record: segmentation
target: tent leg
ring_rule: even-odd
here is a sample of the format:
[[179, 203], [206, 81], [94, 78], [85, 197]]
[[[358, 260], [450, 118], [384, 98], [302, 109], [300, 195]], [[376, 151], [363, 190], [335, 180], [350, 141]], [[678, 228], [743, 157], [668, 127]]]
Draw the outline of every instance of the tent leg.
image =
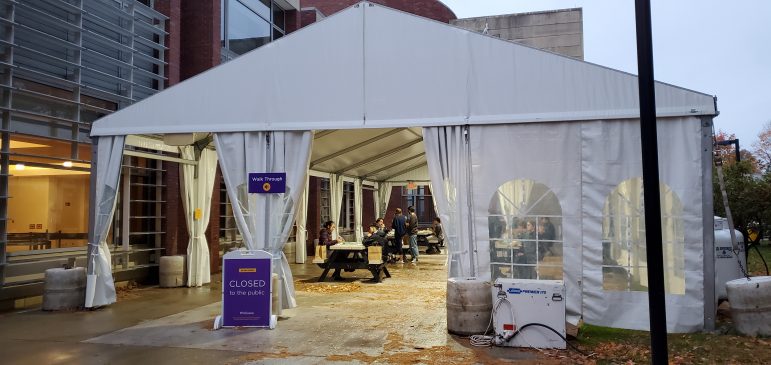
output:
[[94, 263], [91, 258], [98, 253], [98, 243], [94, 242], [95, 238], [96, 210], [97, 210], [96, 193], [96, 188], [98, 157], [97, 153], [99, 138], [95, 136], [92, 141], [92, 145], [91, 164], [89, 180], [89, 203], [88, 207], [89, 211], [88, 236], [87, 265], [87, 275], [93, 275], [95, 271]]
[[712, 179], [713, 153], [712, 128], [713, 124], [712, 117], [702, 117], [701, 121], [702, 131], [702, 203], [703, 237], [703, 270], [704, 274], [703, 289], [704, 317], [704, 330], [711, 331], [715, 329], [715, 319], [717, 308], [717, 303], [715, 291], [715, 285], [714, 228], [713, 194]]
[[95, 137], [92, 141], [91, 169], [89, 179], [89, 204], [88, 242], [86, 259], [87, 265], [87, 277], [85, 297], [85, 308], [91, 308], [93, 301], [96, 281], [95, 278], [95, 262], [94, 258], [99, 254], [99, 250], [98, 243], [94, 241], [96, 236], [95, 232], [97, 204], [96, 199], [96, 193], [98, 157], [97, 153], [99, 138]]

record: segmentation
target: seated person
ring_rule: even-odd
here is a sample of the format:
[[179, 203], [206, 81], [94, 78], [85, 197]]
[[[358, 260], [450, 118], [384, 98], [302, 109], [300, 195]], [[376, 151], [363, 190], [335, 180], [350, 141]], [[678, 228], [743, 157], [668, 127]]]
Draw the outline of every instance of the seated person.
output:
[[378, 230], [377, 226], [373, 224], [369, 228], [369, 232], [365, 233], [365, 237], [362, 243], [366, 246], [385, 246], [386, 241], [387, 241], [385, 232], [381, 230]]
[[376, 225], [378, 232], [382, 231], [384, 235], [388, 233], [389, 230], [386, 226], [383, 218], [377, 218], [375, 222], [375, 227]]
[[388, 262], [388, 242], [385, 231], [377, 228], [377, 222], [369, 227], [369, 231], [365, 233], [365, 237], [363, 241], [363, 245], [368, 247], [371, 246], [378, 246], [382, 247], [382, 258], [383, 262]]
[[[340, 236], [335, 240], [332, 239], [333, 233], [336, 229], [335, 221], [329, 221], [325, 222], [323, 227], [319, 233], [319, 245], [325, 245], [327, 249], [327, 253], [329, 258], [329, 250], [330, 246], [331, 246], [344, 241]], [[332, 278], [335, 280], [342, 280], [342, 277], [340, 275], [340, 269], [335, 269]]]
[[428, 246], [427, 253], [441, 253], [439, 246], [442, 246], [444, 243], [444, 233], [440, 218], [436, 217], [433, 221], [432, 226], [432, 230], [438, 242], [434, 243], [429, 241]]

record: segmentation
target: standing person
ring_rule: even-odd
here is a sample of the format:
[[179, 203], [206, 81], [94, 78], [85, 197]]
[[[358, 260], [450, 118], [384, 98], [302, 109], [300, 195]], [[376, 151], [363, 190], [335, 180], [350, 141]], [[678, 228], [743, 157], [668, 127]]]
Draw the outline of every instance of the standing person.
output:
[[543, 259], [543, 258], [548, 251], [551, 255], [555, 255], [555, 253], [552, 249], [554, 242], [553, 242], [556, 238], [556, 233], [554, 225], [550, 221], [550, 217], [542, 217], [538, 229], [538, 235], [539, 241], [544, 241], [539, 243], [539, 261]]
[[[332, 240], [333, 233], [336, 229], [335, 221], [329, 221], [325, 222], [322, 228], [319, 233], [319, 244], [326, 246], [327, 252], [331, 246], [340, 242], [344, 242], [342, 238], [338, 238], [337, 240]], [[340, 269], [335, 269], [333, 276], [332, 276], [334, 280], [342, 280], [342, 277], [340, 275]]]
[[521, 241], [521, 247], [516, 252], [514, 260], [515, 263], [520, 264], [517, 268], [519, 273], [518, 278], [523, 279], [536, 279], [537, 277], [535, 267], [537, 257], [536, 246], [536, 227], [534, 221], [528, 220], [525, 224], [525, 229], [519, 234], [519, 238]]
[[419, 251], [417, 242], [418, 224], [418, 219], [413, 206], [409, 206], [408, 209], [409, 215], [409, 219], [407, 224], [407, 228], [409, 233], [409, 245], [412, 255], [411, 263], [412, 262], [418, 263], [418, 259]]
[[403, 236], [407, 233], [406, 221], [406, 217], [402, 213], [402, 208], [396, 208], [394, 218], [392, 222], [392, 228], [394, 231], [394, 237], [393, 241], [394, 247], [394, 254], [397, 254], [401, 256], [401, 261], [397, 261], [397, 263], [401, 263], [406, 261], [402, 246], [402, 240]]

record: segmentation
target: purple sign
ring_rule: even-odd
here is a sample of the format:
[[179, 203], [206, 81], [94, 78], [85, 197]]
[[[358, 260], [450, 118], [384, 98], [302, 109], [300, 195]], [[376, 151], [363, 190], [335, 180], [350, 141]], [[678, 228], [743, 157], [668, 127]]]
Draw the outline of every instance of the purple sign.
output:
[[286, 173], [248, 173], [248, 193], [285, 193], [286, 187]]
[[238, 326], [253, 327], [271, 327], [271, 261], [269, 253], [262, 251], [233, 251], [226, 254], [223, 258], [223, 308], [222, 325], [226, 327]]

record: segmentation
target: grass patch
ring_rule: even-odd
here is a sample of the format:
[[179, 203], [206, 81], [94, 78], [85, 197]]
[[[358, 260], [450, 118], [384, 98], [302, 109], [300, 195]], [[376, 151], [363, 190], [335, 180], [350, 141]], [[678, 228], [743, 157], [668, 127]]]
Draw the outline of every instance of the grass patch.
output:
[[[729, 330], [718, 333], [705, 333], [673, 334], [667, 335], [669, 364], [771, 364], [771, 337], [747, 337], [739, 335], [733, 330], [729, 321], [721, 324]], [[570, 342], [593, 356], [586, 358], [571, 352], [569, 359], [572, 364], [650, 364], [650, 339], [649, 332], [602, 327], [585, 324], [581, 327], [577, 339]], [[767, 276], [761, 256], [771, 266], [771, 245], [767, 239], [757, 249], [753, 248], [749, 251], [747, 264], [750, 274], [754, 276]]]
[[[766, 364], [771, 363], [771, 340], [767, 338], [758, 338], [707, 333], [693, 333], [689, 334], [668, 334], [668, 351], [670, 364]], [[574, 363], [621, 364], [644, 364], [650, 362], [650, 338], [648, 332], [584, 325], [581, 329], [577, 339], [573, 343], [581, 348], [585, 352], [594, 354], [589, 358], [573, 357]]]
[[771, 266], [771, 245], [766, 239], [761, 245], [757, 247], [758, 249], [753, 248], [749, 250], [748, 255], [748, 268], [750, 275], [759, 276], [767, 276], [766, 268], [764, 265], [758, 252], [762, 255], [768, 265]]

